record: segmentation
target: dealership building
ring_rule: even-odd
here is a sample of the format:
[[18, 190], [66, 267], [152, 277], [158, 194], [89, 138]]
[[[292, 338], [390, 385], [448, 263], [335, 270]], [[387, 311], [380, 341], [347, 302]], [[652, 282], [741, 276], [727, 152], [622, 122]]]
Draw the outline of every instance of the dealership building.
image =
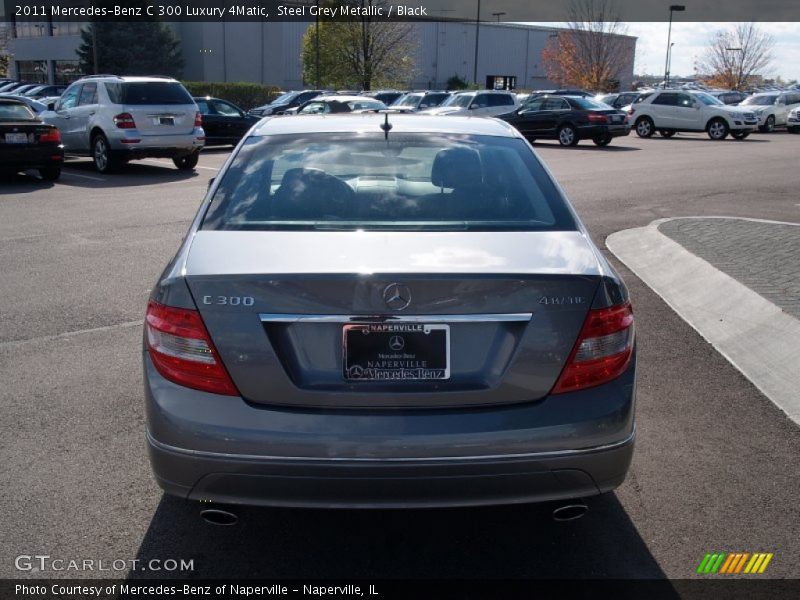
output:
[[[477, 81], [482, 87], [491, 76], [513, 77], [516, 89], [546, 89], [556, 85], [547, 78], [541, 58], [542, 50], [559, 30], [555, 28], [511, 23], [481, 22], [479, 28], [475, 22], [451, 21], [419, 21], [414, 24], [416, 62], [414, 78], [406, 84], [412, 89], [442, 89], [451, 76], [456, 75], [469, 82]], [[274, 85], [286, 90], [307, 87], [311, 82], [304, 82], [302, 77], [301, 48], [303, 35], [310, 24], [306, 22], [186, 22], [170, 24], [180, 41], [185, 62], [184, 79], [200, 81], [245, 81]], [[81, 23], [41, 21], [12, 23], [10, 45], [13, 74], [24, 80], [63, 83], [74, 80], [79, 74], [76, 50], [80, 44]], [[620, 88], [630, 90], [633, 74], [636, 37], [620, 36], [625, 50], [621, 62]]]

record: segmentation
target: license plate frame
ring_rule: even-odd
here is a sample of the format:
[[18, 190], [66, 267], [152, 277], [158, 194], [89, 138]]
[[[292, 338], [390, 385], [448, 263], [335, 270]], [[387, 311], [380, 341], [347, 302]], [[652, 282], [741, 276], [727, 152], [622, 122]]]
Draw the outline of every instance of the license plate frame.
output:
[[349, 382], [380, 382], [391, 381], [402, 382], [447, 381], [451, 377], [450, 324], [398, 323], [351, 323], [343, 326], [342, 335], [342, 377]]
[[173, 116], [160, 116], [162, 117], [158, 117], [158, 125], [167, 126], [174, 126], [175, 124], [175, 117]]
[[26, 133], [18, 132], [10, 132], [5, 134], [4, 138], [6, 144], [27, 144], [29, 141], [28, 135]]

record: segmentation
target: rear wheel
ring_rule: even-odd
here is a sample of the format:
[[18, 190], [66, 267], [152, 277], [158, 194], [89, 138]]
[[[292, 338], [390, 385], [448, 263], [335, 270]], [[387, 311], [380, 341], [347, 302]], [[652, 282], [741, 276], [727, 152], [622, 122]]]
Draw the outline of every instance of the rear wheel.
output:
[[662, 137], [669, 138], [673, 137], [676, 133], [673, 131], [660, 130], [659, 132]]
[[759, 127], [760, 132], [767, 132], [767, 133], [775, 131], [775, 116], [771, 115], [767, 117], [764, 125]]
[[558, 134], [559, 143], [563, 146], [576, 146], [579, 140], [577, 132], [572, 125], [563, 125], [559, 131]]
[[61, 167], [48, 167], [46, 168], [39, 169], [39, 173], [42, 179], [46, 181], [54, 181], [58, 180], [61, 174]]
[[745, 139], [750, 135], [750, 131], [740, 131], [736, 132], [731, 132], [731, 136], [735, 139], [741, 140]]
[[597, 137], [593, 139], [594, 144], [600, 147], [603, 147], [609, 145], [612, 140], [611, 136], [606, 135], [606, 136]]
[[183, 170], [193, 170], [196, 166], [199, 160], [199, 151], [196, 151], [184, 156], [178, 157], [173, 158], [173, 162], [178, 169]]
[[726, 122], [722, 119], [716, 118], [709, 122], [707, 129], [708, 136], [713, 140], [723, 140], [728, 136], [729, 130]]
[[96, 170], [103, 174], [111, 173], [119, 166], [119, 162], [114, 155], [110, 148], [107, 138], [102, 134], [97, 134], [92, 140], [92, 158]]
[[636, 122], [635, 126], [637, 135], [643, 138], [649, 138], [654, 134], [655, 130], [654, 124], [652, 120], [648, 117], [640, 117]]

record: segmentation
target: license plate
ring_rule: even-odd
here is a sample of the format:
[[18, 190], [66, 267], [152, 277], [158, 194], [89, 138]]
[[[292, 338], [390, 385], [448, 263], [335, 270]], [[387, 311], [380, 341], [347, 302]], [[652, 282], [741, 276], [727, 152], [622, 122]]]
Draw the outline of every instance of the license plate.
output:
[[158, 121], [160, 125], [165, 125], [172, 126], [176, 123], [174, 117], [160, 117]]
[[28, 142], [28, 138], [27, 134], [23, 133], [5, 133], [5, 142], [11, 144], [25, 144]]
[[346, 380], [359, 381], [393, 380], [398, 381], [445, 380], [450, 378], [450, 353], [449, 324], [411, 324], [371, 323], [345, 325], [343, 331], [343, 375]]
[[622, 116], [618, 115], [613, 115], [611, 119], [613, 121], [611, 122], [617, 123], [622, 122], [623, 118]]

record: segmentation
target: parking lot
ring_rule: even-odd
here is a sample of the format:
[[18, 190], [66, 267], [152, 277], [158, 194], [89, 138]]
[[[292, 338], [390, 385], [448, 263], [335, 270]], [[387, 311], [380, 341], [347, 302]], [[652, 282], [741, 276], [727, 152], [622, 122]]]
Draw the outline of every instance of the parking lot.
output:
[[[797, 426], [653, 292], [609, 253], [629, 287], [637, 316], [638, 354], [637, 449], [628, 479], [615, 494], [589, 500], [590, 514], [574, 523], [554, 523], [543, 506], [401, 511], [338, 511], [283, 509], [244, 509], [237, 527], [216, 528], [199, 520], [196, 507], [163, 495], [151, 477], [145, 448], [141, 361], [141, 322], [150, 288], [184, 235], [211, 178], [227, 158], [228, 150], [205, 150], [195, 173], [178, 172], [168, 159], [134, 162], [117, 175], [98, 175], [88, 159], [70, 159], [56, 184], [21, 175], [0, 185], [0, 259], [3, 273], [0, 345], [2, 454], [0, 507], [7, 523], [0, 551], [0, 577], [32, 576], [14, 569], [16, 555], [43, 554], [66, 559], [194, 559], [194, 573], [131, 572], [129, 576], [393, 578], [420, 577], [691, 577], [706, 551], [774, 552], [767, 577], [796, 577], [800, 567], [800, 510], [798, 506], [800, 438]], [[566, 149], [553, 142], [538, 143], [535, 148], [565, 189], [599, 247], [612, 232], [643, 226], [663, 217], [724, 215], [800, 223], [800, 136], [780, 132], [715, 143], [704, 134], [645, 139], [630, 135], [600, 149], [589, 143]], [[51, 576], [128, 576], [125, 572], [47, 573]]]

